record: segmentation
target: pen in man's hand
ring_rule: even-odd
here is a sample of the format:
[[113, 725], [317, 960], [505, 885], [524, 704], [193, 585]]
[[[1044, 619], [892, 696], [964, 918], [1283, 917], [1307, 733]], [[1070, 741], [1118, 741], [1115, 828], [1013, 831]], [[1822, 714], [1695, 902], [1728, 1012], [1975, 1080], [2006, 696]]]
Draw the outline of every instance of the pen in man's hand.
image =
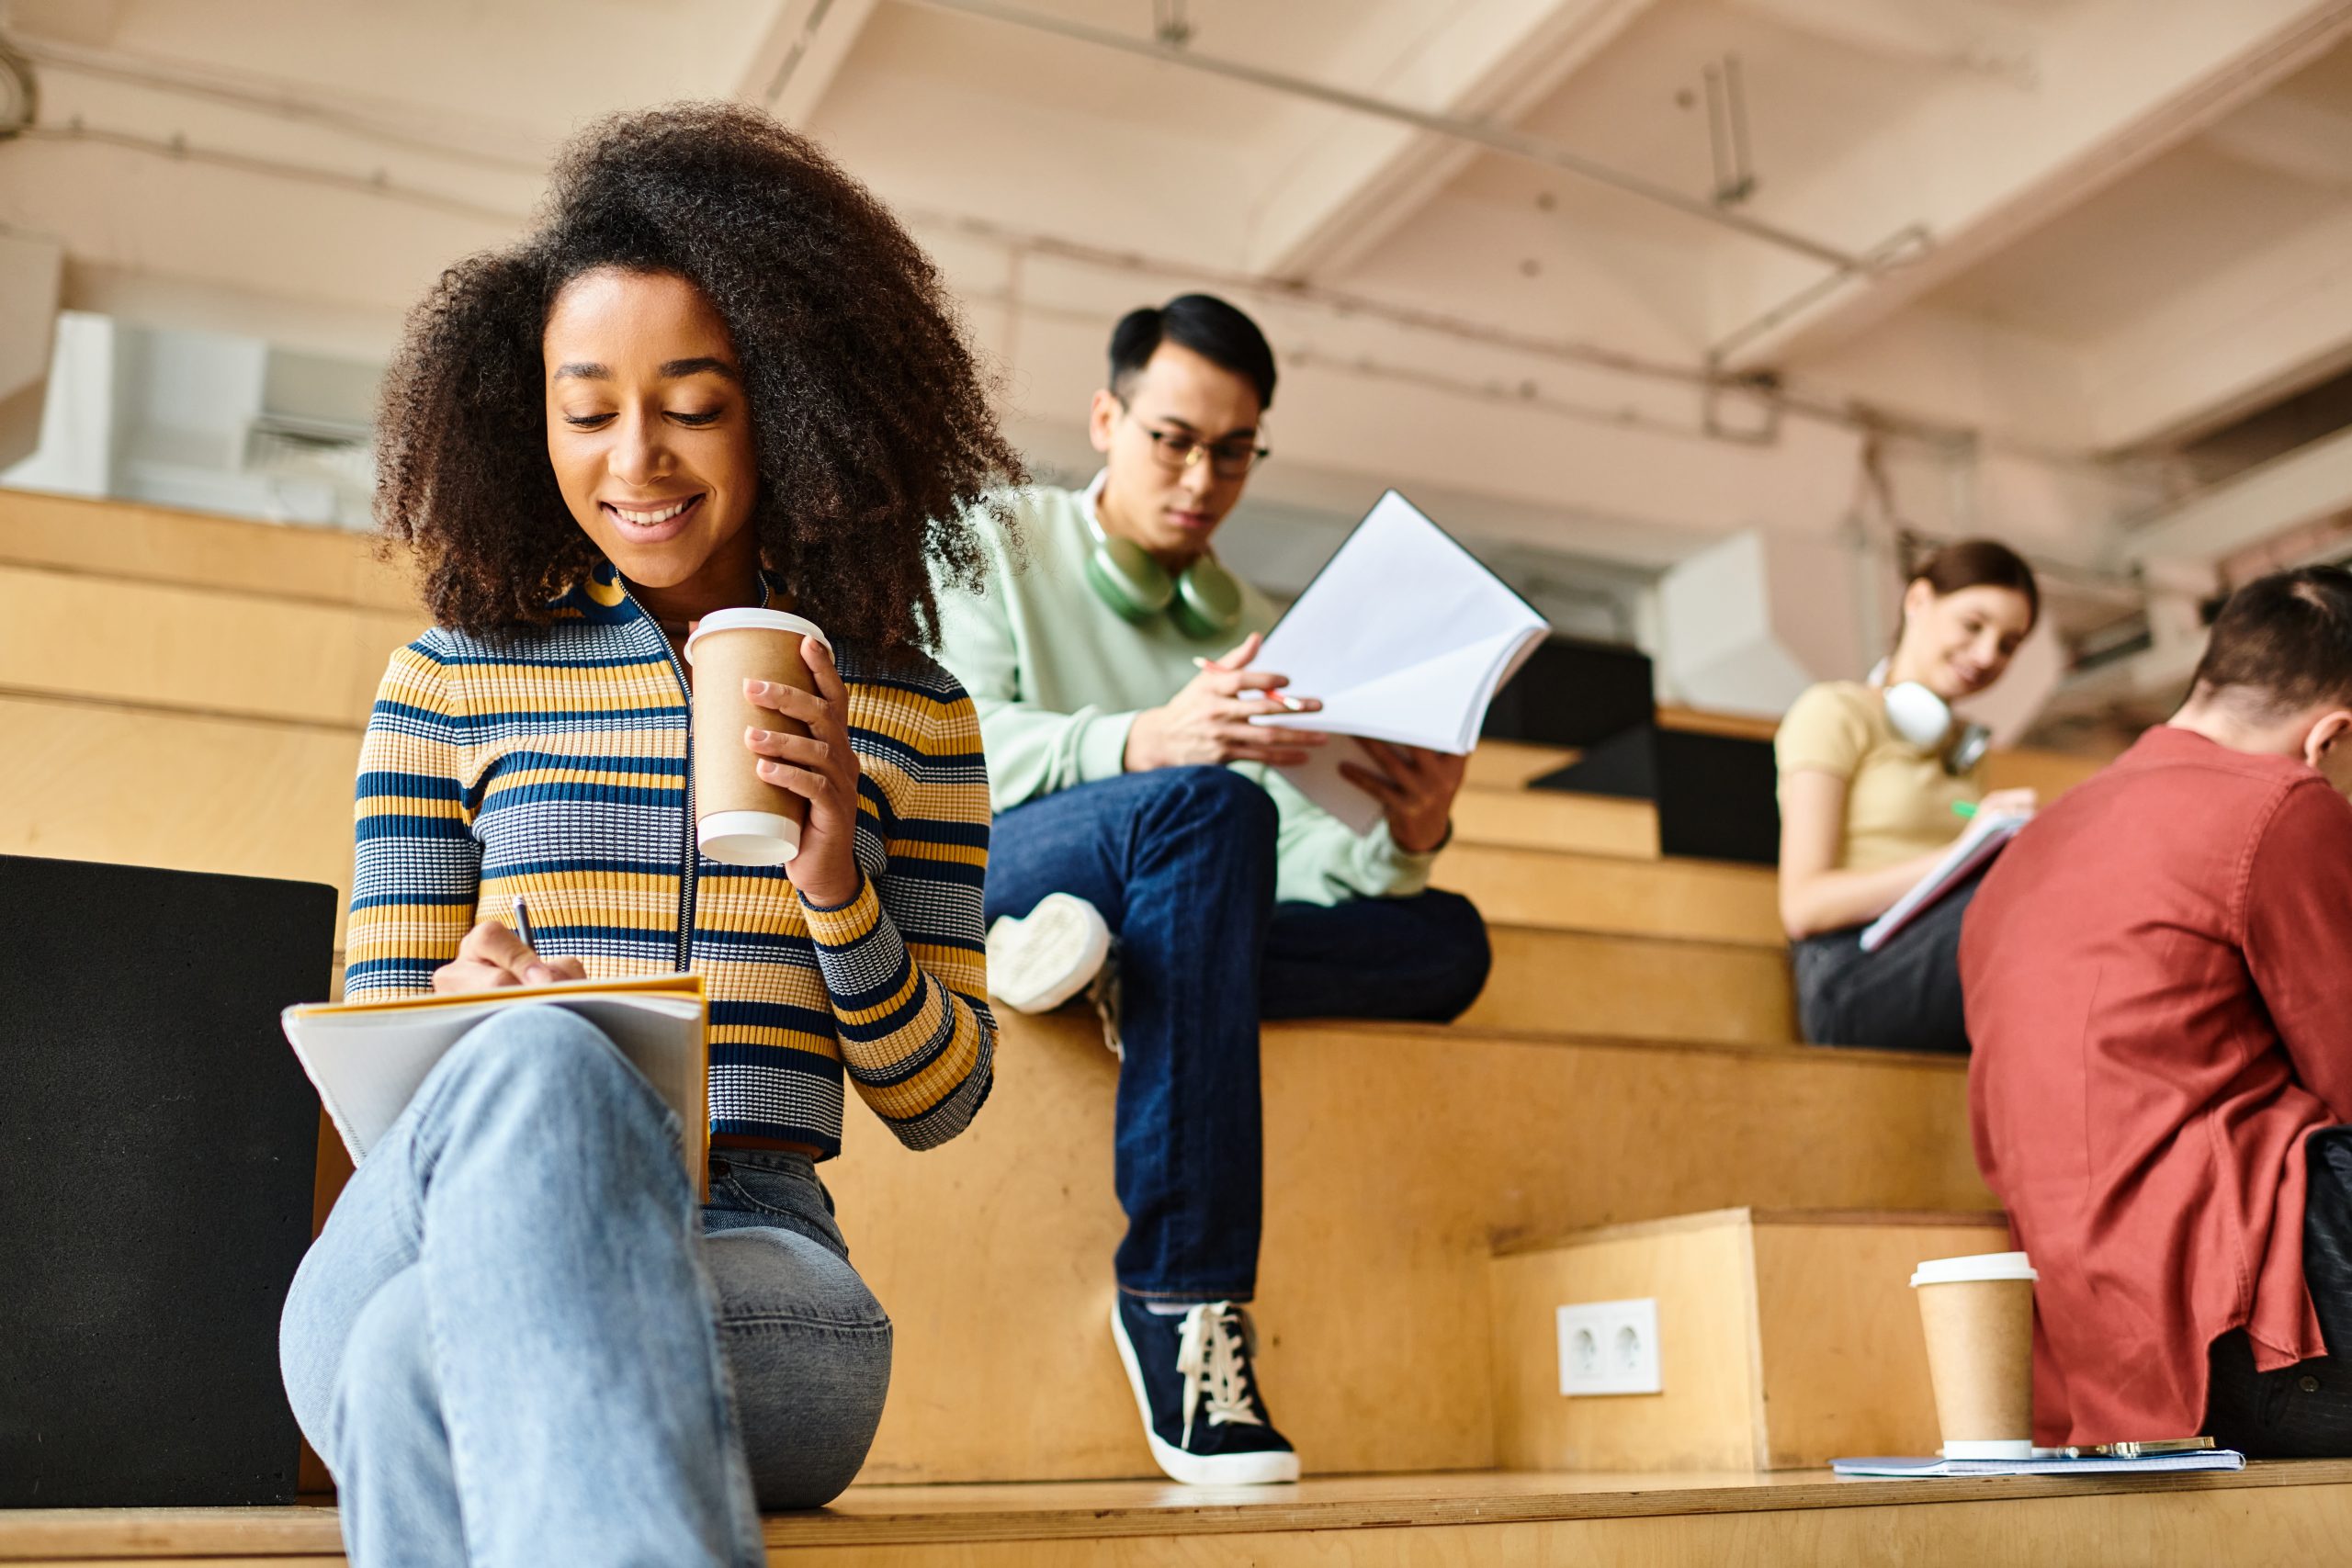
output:
[[[1278, 694], [1268, 693], [1272, 698], [1293, 712], [1306, 711], [1305, 704], [1297, 699]], [[1222, 668], [1213, 660], [1204, 657], [1195, 656], [1192, 660], [1196, 670], [1207, 670], [1213, 668]]]
[[514, 926], [526, 946], [537, 953], [537, 944], [525, 898], [518, 895], [513, 902]]

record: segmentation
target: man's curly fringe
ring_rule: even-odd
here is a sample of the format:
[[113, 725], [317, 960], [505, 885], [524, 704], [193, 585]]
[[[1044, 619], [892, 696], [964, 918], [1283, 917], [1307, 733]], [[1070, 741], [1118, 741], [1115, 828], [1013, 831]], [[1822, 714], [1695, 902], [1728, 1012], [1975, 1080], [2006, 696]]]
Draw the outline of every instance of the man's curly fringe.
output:
[[384, 388], [378, 430], [376, 515], [390, 543], [409, 545], [420, 564], [426, 604], [441, 626], [492, 637], [550, 621], [551, 602], [603, 558], [565, 507], [546, 450], [543, 326], [559, 291], [583, 273], [612, 267], [683, 275], [714, 303], [739, 357], [761, 481], [752, 516], [763, 560], [828, 631], [880, 651], [936, 643], [933, 565], [947, 581], [977, 586], [984, 558], [968, 514], [1025, 474], [1000, 430], [985, 381], [933, 265], [884, 207], [813, 144], [764, 115], [736, 105], [689, 103], [613, 116], [588, 128], [560, 153], [538, 231], [514, 247], [472, 256], [449, 268], [411, 314]]

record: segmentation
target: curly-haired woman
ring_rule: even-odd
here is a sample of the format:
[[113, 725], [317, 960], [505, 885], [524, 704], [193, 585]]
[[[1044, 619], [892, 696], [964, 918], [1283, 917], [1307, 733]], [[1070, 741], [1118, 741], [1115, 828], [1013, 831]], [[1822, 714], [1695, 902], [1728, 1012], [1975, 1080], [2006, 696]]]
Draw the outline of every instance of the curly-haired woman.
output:
[[[989, 807], [978, 727], [966, 694], [915, 648], [933, 633], [933, 571], [968, 576], [979, 555], [962, 518], [1018, 468], [928, 261], [873, 198], [802, 139], [749, 110], [688, 105], [616, 118], [589, 130], [560, 156], [542, 227], [520, 244], [452, 267], [413, 316], [383, 399], [379, 515], [414, 551], [438, 626], [393, 657], [362, 747], [346, 991], [354, 999], [695, 968], [709, 988], [710, 1190], [698, 1214], [670, 1113], [592, 1023], [552, 1007], [512, 1009], [464, 1037], [357, 1171], [294, 1283], [282, 1325], [285, 1381], [302, 1426], [339, 1481], [344, 1531], [355, 1562], [760, 1562], [759, 1509], [822, 1504], [857, 1472], [878, 1420], [890, 1368], [889, 1322], [854, 1270], [814, 1163], [838, 1152], [845, 1078], [904, 1143], [923, 1149], [957, 1134], [989, 1091], [993, 1033], [979, 954]], [[761, 774], [807, 801], [799, 853], [781, 869], [700, 860], [687, 810], [688, 626], [714, 610], [787, 605], [825, 627], [838, 656], [808, 640], [815, 694], [747, 682], [746, 695], [809, 732], [748, 731]], [[537, 949], [496, 918], [526, 897]]]

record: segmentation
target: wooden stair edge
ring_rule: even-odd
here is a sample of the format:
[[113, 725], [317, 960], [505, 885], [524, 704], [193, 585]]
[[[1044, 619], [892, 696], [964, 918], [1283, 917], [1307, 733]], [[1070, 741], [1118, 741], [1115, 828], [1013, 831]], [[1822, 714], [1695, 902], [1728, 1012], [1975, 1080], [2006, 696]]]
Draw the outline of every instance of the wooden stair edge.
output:
[[[769, 1547], [910, 1544], [931, 1541], [1031, 1540], [1461, 1526], [1747, 1513], [2181, 1491], [2222, 1491], [2294, 1486], [2352, 1486], [2352, 1460], [2254, 1462], [2241, 1472], [2062, 1478], [2042, 1476], [1905, 1479], [1883, 1483], [1811, 1471], [1696, 1475], [1455, 1471], [1429, 1476], [1307, 1477], [1289, 1497], [1209, 1500], [1159, 1482], [1060, 1483], [1069, 1495], [1057, 1506], [972, 1509], [910, 1507], [889, 1494], [933, 1492], [926, 1487], [858, 1487], [818, 1515], [768, 1515], [764, 1537]], [[1016, 1483], [994, 1488], [939, 1488], [953, 1493], [1027, 1490]], [[1138, 1492], [1148, 1497], [1123, 1502], [1121, 1494]]]
[[1523, 1045], [1537, 1048], [1688, 1053], [1757, 1057], [1790, 1063], [1820, 1064], [1835, 1061], [1876, 1066], [1910, 1066], [1965, 1074], [1969, 1059], [1964, 1054], [1786, 1042], [1756, 1042], [1664, 1039], [1384, 1020], [1308, 1019], [1268, 1021], [1261, 1025], [1264, 1038], [1339, 1032], [1381, 1036]]
[[1613, 1223], [1552, 1233], [1516, 1235], [1497, 1238], [1492, 1254], [1498, 1258], [1527, 1256], [1572, 1246], [1669, 1235], [1723, 1224], [1835, 1226], [1952, 1226], [2008, 1224], [2006, 1211], [1998, 1209], [1944, 1209], [1801, 1208], [1736, 1206]]
[[419, 605], [414, 562], [403, 547], [385, 546], [379, 531], [312, 524], [272, 522], [250, 516], [0, 485], [0, 565], [77, 576], [356, 608], [410, 612]]
[[[1380, 1477], [1311, 1477], [1294, 1486], [1196, 1491], [1156, 1480], [948, 1486], [857, 1484], [829, 1508], [764, 1517], [764, 1544], [773, 1548], [831, 1548], [1357, 1530], [1797, 1511], [2352, 1485], [2352, 1460], [2256, 1461], [2235, 1472], [1867, 1480], [1838, 1478], [1825, 1471], [1672, 1474], [1477, 1471]], [[339, 1517], [324, 1503], [276, 1507], [17, 1510], [0, 1514], [0, 1562], [126, 1561], [158, 1558], [340, 1556]]]

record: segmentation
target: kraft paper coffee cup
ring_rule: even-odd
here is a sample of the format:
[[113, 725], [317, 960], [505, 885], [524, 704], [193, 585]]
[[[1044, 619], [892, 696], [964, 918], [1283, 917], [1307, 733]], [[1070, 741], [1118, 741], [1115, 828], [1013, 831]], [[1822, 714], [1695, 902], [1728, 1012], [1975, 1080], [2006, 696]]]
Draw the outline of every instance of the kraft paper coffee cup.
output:
[[2027, 1459], [2032, 1457], [2032, 1369], [2033, 1286], [2038, 1276], [2024, 1252], [2014, 1251], [1924, 1261], [1910, 1279], [1918, 1299], [1945, 1459]]
[[744, 731], [752, 728], [805, 736], [806, 727], [751, 701], [742, 692], [746, 679], [785, 683], [808, 692], [816, 688], [800, 649], [804, 637], [831, 645], [815, 623], [786, 612], [749, 608], [720, 611], [702, 618], [683, 649], [694, 671], [691, 715], [693, 790], [700, 853], [724, 864], [773, 866], [788, 863], [797, 852], [807, 808], [803, 797], [763, 780], [756, 772], [760, 759], [745, 746]]

